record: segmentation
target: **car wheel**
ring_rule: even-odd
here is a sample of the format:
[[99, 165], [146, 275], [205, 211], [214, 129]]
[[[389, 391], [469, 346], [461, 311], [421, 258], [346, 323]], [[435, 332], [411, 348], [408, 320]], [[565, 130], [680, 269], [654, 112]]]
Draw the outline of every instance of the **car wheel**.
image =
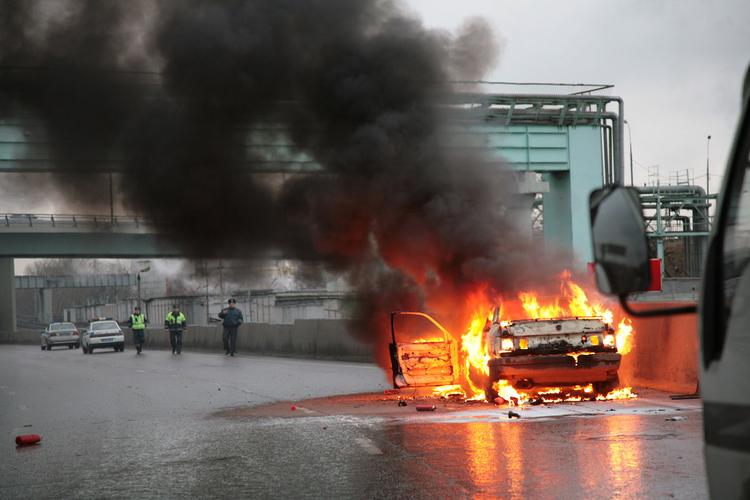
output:
[[81, 347], [80, 343], [76, 343], [78, 344], [75, 344], [75, 348], [77, 349]]
[[496, 382], [499, 378], [499, 368], [490, 365], [489, 370], [489, 378], [485, 393], [486, 400], [490, 403], [494, 403], [498, 395], [497, 391], [493, 388], [493, 381]]
[[90, 346], [88, 349], [88, 353], [91, 354], [93, 354], [94, 348]]
[[73, 349], [74, 347], [74, 345], [69, 345], [68, 347], [69, 349]]
[[606, 395], [613, 390], [616, 389], [619, 384], [619, 375], [614, 378], [606, 381], [594, 383], [593, 387], [596, 394]]

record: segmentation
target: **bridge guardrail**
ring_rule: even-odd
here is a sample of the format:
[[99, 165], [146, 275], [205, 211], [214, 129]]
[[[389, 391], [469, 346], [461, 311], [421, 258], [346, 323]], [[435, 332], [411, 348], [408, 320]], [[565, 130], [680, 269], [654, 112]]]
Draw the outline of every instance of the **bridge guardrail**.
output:
[[60, 228], [79, 228], [126, 229], [145, 229], [152, 228], [158, 225], [156, 219], [141, 216], [127, 215], [117, 215], [113, 217], [108, 215], [72, 214], [32, 214], [0, 213], [0, 230], [12, 228], [17, 229], [37, 228], [41, 229]]

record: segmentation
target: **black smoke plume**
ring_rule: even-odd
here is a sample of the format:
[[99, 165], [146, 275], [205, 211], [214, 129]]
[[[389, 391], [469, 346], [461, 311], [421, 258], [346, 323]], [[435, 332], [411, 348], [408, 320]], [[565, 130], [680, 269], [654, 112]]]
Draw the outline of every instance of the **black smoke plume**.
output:
[[[449, 79], [478, 79], [494, 63], [498, 51], [492, 30], [482, 20], [472, 19], [456, 35], [427, 28], [393, 0], [306, 0], [84, 1], [0, 0], [0, 113], [32, 113], [44, 123], [43, 140], [50, 141], [58, 175], [97, 169], [104, 163], [117, 169], [127, 209], [163, 219], [165, 236], [183, 244], [187, 255], [240, 257], [270, 253], [319, 261], [348, 275], [363, 297], [363, 331], [381, 330], [388, 309], [444, 307], [481, 282], [500, 290], [515, 288], [543, 274], [535, 253], [516, 236], [516, 226], [507, 214], [506, 202], [513, 184], [510, 174], [471, 153], [446, 152], [451, 110], [442, 105]], [[268, 155], [278, 149], [305, 156], [321, 167], [321, 172], [307, 175], [257, 175], [249, 172], [285, 161]], [[81, 185], [67, 187], [72, 198], [81, 198]]]

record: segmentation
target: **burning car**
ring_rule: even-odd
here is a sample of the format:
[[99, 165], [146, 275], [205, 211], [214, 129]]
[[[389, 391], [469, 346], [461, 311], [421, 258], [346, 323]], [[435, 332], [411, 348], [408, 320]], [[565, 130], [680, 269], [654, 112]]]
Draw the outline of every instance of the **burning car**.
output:
[[[488, 374], [486, 390], [480, 398], [493, 401], [498, 397], [497, 386], [498, 381], [514, 389], [531, 394], [538, 392], [548, 395], [551, 388], [565, 387], [594, 397], [606, 395], [617, 387], [619, 382], [618, 374], [621, 358], [617, 348], [614, 328], [601, 317], [581, 317], [501, 321], [497, 309], [491, 322], [485, 324], [483, 344], [487, 349], [483, 371]], [[424, 390], [425, 394], [440, 395], [462, 393], [462, 378], [458, 362], [458, 347], [452, 336], [437, 320], [423, 312], [394, 312], [391, 316], [392, 341], [389, 346], [394, 388]], [[440, 335], [427, 338], [409, 339], [397, 334], [395, 320], [399, 315], [416, 316], [426, 319], [436, 327]]]
[[616, 320], [613, 311], [595, 297], [592, 301], [583, 287], [574, 282], [569, 271], [560, 274], [560, 289], [553, 295], [544, 295], [531, 291], [518, 292], [515, 296], [498, 297], [493, 302], [483, 290], [466, 298], [468, 306], [462, 314], [468, 323], [461, 336], [453, 335], [435, 319], [423, 312], [395, 312], [391, 314], [390, 360], [395, 388], [413, 390], [414, 395], [451, 396], [460, 395], [467, 400], [505, 401], [514, 404], [631, 398], [636, 396], [629, 387], [618, 388], [621, 358], [631, 350], [633, 328], [629, 318], [622, 316]]
[[489, 382], [486, 389], [487, 399], [493, 401], [498, 395], [495, 383], [502, 379], [515, 389], [532, 392], [536, 389], [541, 390], [551, 387], [570, 387], [592, 385], [594, 395], [605, 395], [617, 387], [619, 383], [618, 372], [622, 355], [617, 350], [614, 328], [599, 317], [579, 317], [501, 321], [496, 309], [491, 325], [485, 331], [489, 354]]

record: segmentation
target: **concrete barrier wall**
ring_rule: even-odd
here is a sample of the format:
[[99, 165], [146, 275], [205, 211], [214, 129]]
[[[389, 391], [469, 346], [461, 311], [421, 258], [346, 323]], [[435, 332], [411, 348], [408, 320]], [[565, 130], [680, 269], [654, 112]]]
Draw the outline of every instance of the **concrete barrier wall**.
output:
[[[695, 315], [676, 316], [634, 320], [634, 344], [632, 352], [624, 357], [620, 373], [623, 383], [635, 386], [652, 388], [674, 393], [689, 393], [695, 390], [698, 379], [698, 351], [697, 320]], [[297, 320], [293, 325], [265, 324], [244, 324], [238, 332], [238, 352], [371, 362], [373, 358], [373, 347], [354, 338], [346, 331], [349, 324], [346, 320]], [[193, 349], [222, 351], [222, 328], [218, 326], [192, 326], [184, 336], [184, 349]], [[39, 331], [22, 330], [12, 334], [0, 334], [0, 342], [13, 343], [39, 344]], [[164, 329], [149, 328], [146, 334], [146, 348], [169, 349], [169, 335]], [[128, 330], [125, 343], [132, 346], [132, 336]], [[658, 304], [663, 306], [680, 305], [676, 304]], [[646, 307], [657, 307], [655, 303]]]
[[[353, 338], [348, 332], [349, 322], [345, 320], [298, 320], [293, 324], [244, 324], [239, 328], [237, 346], [238, 351], [263, 354], [372, 362], [373, 352], [372, 346]], [[190, 326], [183, 337], [183, 349], [193, 349], [223, 351], [222, 326]], [[40, 332], [36, 330], [19, 330], [12, 333], [0, 332], [0, 342], [22, 344], [40, 345]], [[146, 333], [146, 348], [170, 349], [168, 332], [162, 328], [147, 328]], [[132, 334], [128, 328], [123, 328], [127, 345], [132, 347], [133, 343]]]
[[[237, 350], [241, 352], [287, 356], [292, 356], [372, 362], [372, 346], [353, 338], [347, 331], [348, 322], [344, 320], [297, 320], [293, 325], [268, 324], [243, 324], [238, 331]], [[185, 350], [194, 349], [223, 351], [222, 326], [190, 326], [183, 337], [183, 346]], [[146, 332], [146, 348], [170, 348], [168, 331], [160, 328], [148, 328]], [[126, 344], [132, 347], [132, 336], [128, 330], [126, 337]]]
[[[699, 346], [697, 320], [697, 315], [678, 315], [652, 318], [633, 319], [634, 332], [634, 343], [632, 352], [624, 357], [620, 373], [622, 381], [630, 385], [652, 388], [673, 393], [691, 393], [696, 390], [699, 376], [698, 364], [699, 360]], [[649, 308], [685, 305], [685, 303], [661, 303], [647, 306]], [[647, 308], [640, 304], [636, 304], [638, 308]]]
[[40, 330], [18, 329], [16, 332], [0, 331], [0, 343], [30, 344], [40, 345]]

